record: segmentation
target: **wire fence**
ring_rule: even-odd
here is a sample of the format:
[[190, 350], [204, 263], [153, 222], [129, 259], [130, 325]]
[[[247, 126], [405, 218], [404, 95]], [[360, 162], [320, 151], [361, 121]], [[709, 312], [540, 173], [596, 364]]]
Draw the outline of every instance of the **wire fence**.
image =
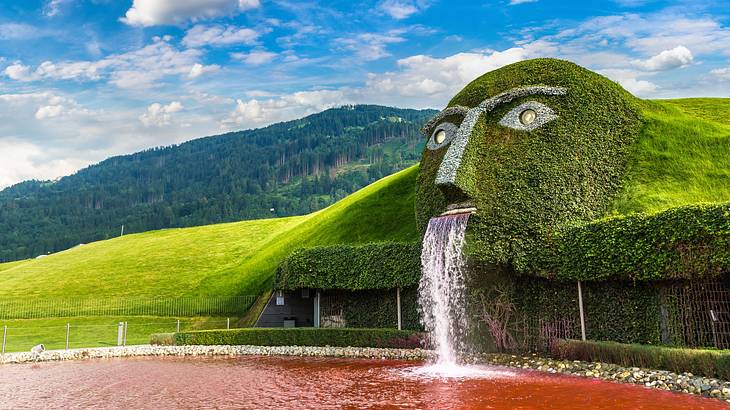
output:
[[232, 317], [193, 319], [160, 318], [156, 319], [144, 317], [127, 317], [123, 318], [105, 318], [102, 323], [95, 323], [86, 318], [69, 318], [65, 324], [62, 319], [49, 319], [54, 322], [49, 324], [46, 320], [38, 324], [26, 322], [22, 320], [14, 320], [0, 323], [0, 353], [29, 351], [32, 347], [42, 343], [46, 349], [64, 349], [113, 346], [139, 344], [146, 344], [150, 342], [150, 335], [154, 333], [171, 333], [179, 331], [236, 328], [238, 324], [238, 318]]
[[177, 297], [173, 298], [155, 297], [107, 297], [85, 298], [0, 298], [0, 319], [28, 319], [58, 317], [87, 316], [166, 316], [179, 317], [241, 315], [245, 313], [257, 299], [255, 295], [237, 296]]
[[662, 343], [691, 347], [713, 347], [721, 349], [730, 349], [730, 288], [722, 280], [706, 280], [704, 281], [694, 281], [670, 283], [661, 287], [660, 292], [662, 303], [661, 317], [662, 321]]

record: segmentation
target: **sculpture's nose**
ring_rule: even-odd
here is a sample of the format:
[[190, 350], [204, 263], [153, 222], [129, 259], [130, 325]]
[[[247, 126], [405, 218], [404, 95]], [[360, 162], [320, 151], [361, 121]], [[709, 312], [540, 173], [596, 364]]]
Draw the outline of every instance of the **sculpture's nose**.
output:
[[468, 199], [466, 183], [466, 179], [458, 177], [464, 171], [463, 168], [468, 164], [464, 164], [464, 154], [476, 121], [481, 113], [479, 109], [471, 109], [467, 113], [461, 125], [458, 129], [455, 136], [441, 162], [435, 180], [435, 184], [444, 194], [449, 202], [453, 203], [462, 201]]

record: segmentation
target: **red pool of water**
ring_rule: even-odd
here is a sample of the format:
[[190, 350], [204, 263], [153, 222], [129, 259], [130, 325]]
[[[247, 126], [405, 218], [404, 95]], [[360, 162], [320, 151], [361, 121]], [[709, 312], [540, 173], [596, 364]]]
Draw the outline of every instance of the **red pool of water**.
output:
[[721, 401], [650, 389], [639, 386], [598, 381], [575, 377], [551, 375], [538, 372], [495, 368], [478, 378], [444, 379], [420, 374], [419, 365], [412, 362], [394, 361], [283, 357], [167, 357], [163, 358], [135, 358], [0, 366], [0, 408], [121, 408], [126, 409], [149, 408], [319, 408], [423, 408], [446, 409], [569, 409], [579, 408], [602, 409], [712, 409], [727, 408]]

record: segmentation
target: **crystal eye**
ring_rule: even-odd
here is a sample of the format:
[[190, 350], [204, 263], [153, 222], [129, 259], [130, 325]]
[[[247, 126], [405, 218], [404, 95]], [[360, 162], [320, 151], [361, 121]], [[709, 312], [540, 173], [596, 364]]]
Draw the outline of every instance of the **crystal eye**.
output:
[[458, 127], [454, 124], [448, 122], [444, 122], [435, 127], [427, 144], [427, 148], [431, 150], [435, 150], [440, 148], [446, 145], [453, 139], [456, 134]]
[[531, 109], [525, 109], [520, 115], [520, 122], [524, 125], [528, 125], [532, 124], [535, 120], [537, 115], [535, 111]]
[[529, 101], [514, 108], [505, 115], [499, 122], [500, 125], [520, 131], [531, 131], [558, 118], [558, 117], [551, 108], [541, 103], [534, 101]]
[[441, 144], [445, 141], [446, 137], [446, 131], [444, 130], [438, 130], [434, 135], [434, 140], [436, 143], [437, 144]]

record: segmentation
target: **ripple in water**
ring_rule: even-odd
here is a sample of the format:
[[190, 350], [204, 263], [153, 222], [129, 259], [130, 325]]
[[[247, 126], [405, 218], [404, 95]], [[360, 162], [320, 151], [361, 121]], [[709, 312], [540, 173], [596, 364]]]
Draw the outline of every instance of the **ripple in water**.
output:
[[428, 379], [490, 379], [511, 378], [516, 376], [515, 372], [508, 370], [495, 368], [490, 366], [482, 365], [471, 365], [449, 364], [438, 363], [434, 364], [426, 364], [422, 366], [406, 368], [399, 371], [400, 375], [405, 378]]

